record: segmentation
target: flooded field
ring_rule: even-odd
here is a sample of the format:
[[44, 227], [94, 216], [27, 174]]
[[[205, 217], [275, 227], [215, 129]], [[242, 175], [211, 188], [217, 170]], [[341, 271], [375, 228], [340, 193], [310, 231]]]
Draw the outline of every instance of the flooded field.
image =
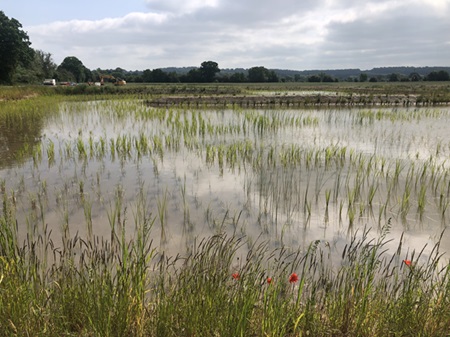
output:
[[[134, 237], [135, 228], [144, 224], [150, 226], [154, 245], [168, 254], [183, 252], [195, 242], [216, 233], [231, 233], [245, 236], [251, 240], [267, 240], [275, 247], [284, 246], [296, 249], [316, 240], [325, 240], [338, 255], [351, 234], [372, 227], [371, 235], [377, 235], [383, 227], [390, 226], [388, 237], [393, 239], [391, 249], [395, 250], [402, 235], [405, 254], [424, 249], [425, 258], [450, 222], [450, 141], [449, 137], [450, 107], [393, 107], [296, 109], [234, 109], [154, 108], [137, 99], [107, 100], [59, 103], [51, 107], [35, 107], [33, 112], [14, 117], [5, 113], [0, 122], [0, 184], [4, 207], [16, 217], [20, 240], [50, 232], [56, 243], [62, 236], [109, 237], [112, 229], [128, 237]], [[440, 250], [450, 252], [450, 233], [444, 231]]]

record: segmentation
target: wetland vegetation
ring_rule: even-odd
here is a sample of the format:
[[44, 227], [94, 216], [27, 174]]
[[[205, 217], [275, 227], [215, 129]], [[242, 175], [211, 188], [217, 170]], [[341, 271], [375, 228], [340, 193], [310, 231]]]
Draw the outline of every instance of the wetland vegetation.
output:
[[450, 330], [449, 220], [450, 186], [449, 83], [420, 83], [292, 83], [227, 85], [223, 84], [179, 84], [88, 87], [8, 87], [0, 90], [0, 310], [1, 333], [7, 336], [358, 336], [445, 336]]

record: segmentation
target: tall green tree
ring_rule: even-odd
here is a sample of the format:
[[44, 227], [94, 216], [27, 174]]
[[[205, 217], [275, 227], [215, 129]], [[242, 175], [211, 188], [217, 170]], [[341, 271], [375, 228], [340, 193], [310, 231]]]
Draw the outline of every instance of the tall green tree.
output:
[[253, 67], [248, 70], [248, 78], [249, 82], [267, 82], [269, 78], [270, 73], [268, 69], [262, 66], [255, 66], [257, 67]]
[[391, 82], [396, 82], [400, 81], [400, 77], [399, 74], [393, 73], [388, 76], [388, 81]]
[[186, 75], [181, 76], [180, 80], [183, 82], [189, 82], [193, 83], [202, 82], [203, 80], [202, 74], [200, 70], [201, 69], [195, 68], [190, 70], [189, 71]]
[[240, 83], [242, 83], [246, 81], [247, 79], [244, 73], [242, 72], [238, 72], [233, 74], [229, 78], [231, 82]]
[[425, 79], [425, 80], [430, 81], [448, 81], [450, 80], [450, 76], [448, 72], [443, 70], [439, 71], [433, 71], [426, 76]]
[[215, 80], [216, 74], [220, 72], [220, 70], [218, 66], [218, 63], [213, 61], [206, 61], [201, 63], [201, 66], [199, 70], [200, 72], [201, 80], [205, 82], [212, 82]]
[[320, 76], [315, 74], [316, 75], [312, 75], [308, 77], [308, 82], [319, 82], [321, 81]]
[[19, 64], [20, 65], [26, 66], [33, 61], [34, 53], [33, 49], [30, 47], [31, 43], [26, 32], [23, 31], [21, 23], [17, 20], [13, 18], [8, 18], [3, 11], [0, 11], [0, 82], [5, 83], [11, 83], [14, 74]]
[[52, 57], [51, 53], [47, 53], [41, 50], [37, 50], [35, 58], [41, 67], [43, 78], [49, 78], [49, 79], [54, 77], [57, 67], [52, 58]]
[[152, 72], [152, 82], [160, 83], [169, 82], [169, 78], [168, 74], [161, 69], [154, 69]]
[[84, 82], [90, 78], [88, 77], [92, 77], [90, 70], [85, 67], [81, 61], [77, 58], [73, 56], [70, 56], [65, 58], [58, 68], [58, 77], [60, 81], [70, 81], [70, 78], [64, 78], [71, 74], [76, 82]]
[[275, 72], [276, 71], [270, 70], [262, 66], [255, 66], [257, 67], [253, 67], [248, 70], [248, 81], [251, 82], [277, 82], [280, 80]]
[[159, 69], [150, 70], [148, 69], [144, 70], [143, 75], [143, 81], [149, 83], [155, 82], [156, 83], [163, 83], [170, 82], [169, 74], [158, 68]]
[[43, 80], [47, 78], [54, 78], [57, 66], [53, 61], [50, 53], [47, 53], [40, 50], [35, 50], [32, 62], [25, 67], [19, 64], [14, 74], [13, 78], [13, 82], [28, 83], [42, 83]]

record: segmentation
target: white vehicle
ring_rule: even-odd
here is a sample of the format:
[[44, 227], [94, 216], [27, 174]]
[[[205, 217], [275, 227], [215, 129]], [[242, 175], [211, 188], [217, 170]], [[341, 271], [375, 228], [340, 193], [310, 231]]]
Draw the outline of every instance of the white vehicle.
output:
[[45, 79], [43, 82], [44, 85], [47, 85], [56, 86], [56, 80], [54, 79]]

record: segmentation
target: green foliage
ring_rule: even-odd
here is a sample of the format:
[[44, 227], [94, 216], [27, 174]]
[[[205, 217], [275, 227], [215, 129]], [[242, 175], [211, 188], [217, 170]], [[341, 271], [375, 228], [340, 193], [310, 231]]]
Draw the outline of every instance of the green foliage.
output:
[[204, 63], [203, 61], [199, 70], [201, 75], [201, 78], [203, 82], [213, 82], [216, 76], [216, 74], [220, 72], [220, 70], [218, 66], [218, 63], [213, 61], [205, 61]]
[[146, 69], [143, 73], [143, 82], [152, 83], [163, 83], [174, 82], [178, 82], [177, 74], [173, 73], [169, 73], [165, 72], [161, 69], [156, 69], [152, 70]]
[[266, 68], [262, 66], [257, 66], [259, 67], [253, 67], [248, 70], [248, 81], [257, 83], [260, 82], [277, 82], [279, 81], [278, 77], [274, 71], [271, 71]]
[[30, 47], [31, 43], [27, 34], [22, 30], [22, 26], [20, 22], [13, 18], [9, 19], [4, 13], [3, 11], [0, 11], [0, 83], [10, 83], [18, 65], [20, 64], [24, 66], [32, 63], [34, 51]]
[[322, 73], [312, 75], [308, 77], [308, 82], [327, 82], [329, 83], [337, 81], [330, 75], [323, 72], [320, 72]]
[[90, 70], [85, 67], [81, 61], [77, 58], [73, 56], [70, 56], [65, 58], [57, 70], [58, 76], [59, 81], [71, 81], [73, 78], [76, 82], [80, 83], [93, 79]]
[[450, 76], [448, 72], [443, 70], [439, 70], [441, 71], [433, 71], [426, 76], [425, 79], [425, 80], [430, 81], [450, 81]]
[[19, 65], [16, 70], [13, 80], [14, 83], [28, 83], [32, 84], [41, 83], [45, 79], [51, 79], [55, 77], [57, 65], [53, 62], [51, 54], [40, 50], [36, 50], [32, 62], [26, 66]]
[[395, 73], [393, 73], [388, 76], [388, 81], [391, 82], [396, 82], [400, 81], [400, 75]]

